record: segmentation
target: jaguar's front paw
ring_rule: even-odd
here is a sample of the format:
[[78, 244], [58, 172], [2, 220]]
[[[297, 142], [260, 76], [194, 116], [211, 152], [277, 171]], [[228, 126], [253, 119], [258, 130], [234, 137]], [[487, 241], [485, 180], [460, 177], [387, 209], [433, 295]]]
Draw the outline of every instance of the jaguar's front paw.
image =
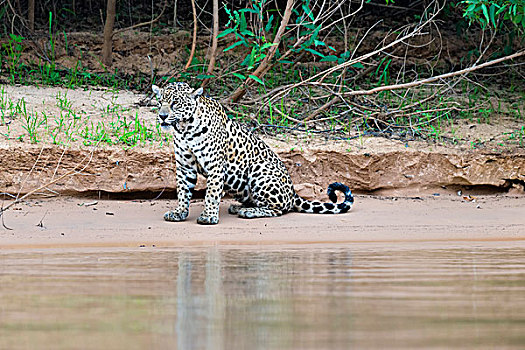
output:
[[177, 210], [173, 210], [175, 211], [169, 211], [164, 214], [164, 219], [165, 221], [176, 222], [184, 221], [187, 217], [188, 215], [188, 211], [181, 212]]
[[197, 218], [197, 222], [198, 224], [207, 225], [213, 225], [218, 223], [219, 221], [219, 217], [217, 216], [210, 216], [202, 214]]

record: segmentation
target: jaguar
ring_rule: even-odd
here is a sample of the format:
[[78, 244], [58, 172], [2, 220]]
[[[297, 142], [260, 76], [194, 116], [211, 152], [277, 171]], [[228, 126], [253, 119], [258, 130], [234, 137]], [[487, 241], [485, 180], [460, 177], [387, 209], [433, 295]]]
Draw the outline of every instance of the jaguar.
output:
[[[328, 185], [327, 194], [332, 203], [326, 203], [304, 199], [295, 192], [292, 181], [286, 167], [280, 159], [265, 142], [249, 129], [228, 117], [223, 106], [217, 101], [204, 95], [202, 87], [194, 89], [186, 83], [169, 83], [165, 88], [151, 85], [159, 103], [157, 121], [163, 131], [173, 134], [176, 169], [177, 195], [178, 205], [163, 215], [166, 221], [183, 221], [188, 217], [190, 203], [197, 180], [197, 175], [201, 173], [206, 179], [206, 191], [204, 201], [204, 209], [196, 221], [200, 224], [217, 224], [219, 220], [219, 205], [224, 194], [229, 194], [240, 203], [229, 206], [228, 213], [244, 218], [276, 217], [291, 211], [306, 213], [335, 214], [348, 212], [354, 204], [354, 198], [348, 186], [338, 182]], [[344, 200], [338, 204], [336, 190], [344, 193]]]

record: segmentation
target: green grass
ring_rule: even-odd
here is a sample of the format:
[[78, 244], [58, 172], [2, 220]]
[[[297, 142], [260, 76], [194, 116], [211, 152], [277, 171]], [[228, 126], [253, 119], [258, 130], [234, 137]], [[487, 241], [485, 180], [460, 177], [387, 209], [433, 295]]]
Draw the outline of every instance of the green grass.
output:
[[518, 129], [511, 133], [507, 133], [503, 134], [506, 135], [508, 141], [513, 142], [520, 147], [525, 147], [525, 126], [520, 126], [522, 127]]
[[25, 62], [21, 60], [22, 53], [26, 49], [24, 37], [11, 34], [6, 43], [4, 43], [0, 49], [0, 63], [2, 70], [7, 72], [8, 79], [11, 84], [32, 85], [64, 86], [68, 88], [94, 86], [102, 86], [117, 89], [129, 89], [133, 86], [140, 87], [145, 87], [149, 83], [149, 79], [139, 74], [135, 76], [119, 74], [118, 70], [109, 71], [100, 63], [103, 73], [94, 73], [87, 70], [82, 64], [83, 57], [78, 58], [75, 65], [72, 69], [57, 66], [56, 60], [56, 44], [53, 36], [50, 31], [47, 48], [49, 48], [47, 54], [49, 61]]
[[[71, 102], [68, 98], [67, 93], [58, 92], [55, 101], [58, 111], [55, 115], [50, 115], [45, 111], [38, 112], [28, 109], [27, 104], [24, 98], [15, 102], [9, 99], [4, 89], [0, 87], [0, 110], [1, 126], [6, 126], [6, 132], [2, 134], [8, 139], [16, 139], [23, 142], [27, 141], [34, 144], [42, 142], [48, 142], [58, 145], [67, 145], [79, 141], [86, 145], [104, 144], [109, 145], [119, 145], [126, 148], [130, 148], [139, 145], [146, 145], [161, 146], [170, 140], [170, 136], [162, 133], [158, 125], [150, 125], [140, 119], [137, 111], [132, 119], [123, 114], [129, 114], [128, 109], [114, 102], [117, 96], [115, 95], [108, 105], [95, 120], [94, 116], [90, 115], [83, 111], [75, 110]], [[20, 123], [23, 133], [14, 135], [11, 126], [15, 122]]]

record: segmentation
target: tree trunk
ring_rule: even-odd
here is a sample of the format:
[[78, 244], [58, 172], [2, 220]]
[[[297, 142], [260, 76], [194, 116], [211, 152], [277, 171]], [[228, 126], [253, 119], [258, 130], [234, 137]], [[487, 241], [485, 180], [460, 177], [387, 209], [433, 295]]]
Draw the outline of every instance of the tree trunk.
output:
[[35, 5], [35, 1], [33, 0], [28, 0], [28, 21], [29, 29], [32, 31], [34, 31], [34, 23]]
[[20, 0], [16, 0], [15, 4], [16, 6], [17, 12], [18, 10], [18, 15], [22, 16], [22, 14], [23, 14], [21, 5]]
[[116, 8], [116, 0], [107, 0], [107, 8], [106, 19], [104, 29], [104, 41], [102, 53], [102, 61], [106, 67], [110, 67], [112, 63], [112, 43], [113, 29], [115, 20]]
[[177, 29], [177, 0], [174, 0], [174, 4], [173, 17], [173, 28]]
[[196, 46], [197, 26], [197, 18], [195, 0], [191, 0], [194, 24], [193, 22], [193, 34], [192, 45], [189, 58], [188, 59], [187, 64], [185, 65], [184, 72], [188, 69], [192, 62], [195, 51]]
[[[212, 42], [212, 46], [210, 52], [209, 63], [207, 71], [207, 75], [211, 75], [214, 69], [217, 53], [218, 39], [217, 39], [219, 28], [219, 9], [218, 0], [213, 0], [213, 25]], [[211, 78], [206, 78], [202, 84], [203, 87], [207, 85], [210, 79]]]

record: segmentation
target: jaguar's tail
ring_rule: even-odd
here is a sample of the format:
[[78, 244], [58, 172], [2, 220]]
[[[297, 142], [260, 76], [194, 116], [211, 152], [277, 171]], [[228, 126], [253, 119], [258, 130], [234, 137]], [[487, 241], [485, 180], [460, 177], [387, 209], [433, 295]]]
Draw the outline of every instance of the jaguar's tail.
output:
[[[309, 201], [295, 194], [294, 201], [294, 210], [303, 213], [310, 213], [333, 214], [344, 213], [350, 210], [354, 202], [354, 198], [349, 187], [341, 183], [336, 182], [329, 185], [327, 191], [328, 198], [334, 203], [324, 203], [316, 201]], [[337, 196], [335, 191], [340, 191], [344, 193], [345, 197], [343, 202], [337, 204]]]

